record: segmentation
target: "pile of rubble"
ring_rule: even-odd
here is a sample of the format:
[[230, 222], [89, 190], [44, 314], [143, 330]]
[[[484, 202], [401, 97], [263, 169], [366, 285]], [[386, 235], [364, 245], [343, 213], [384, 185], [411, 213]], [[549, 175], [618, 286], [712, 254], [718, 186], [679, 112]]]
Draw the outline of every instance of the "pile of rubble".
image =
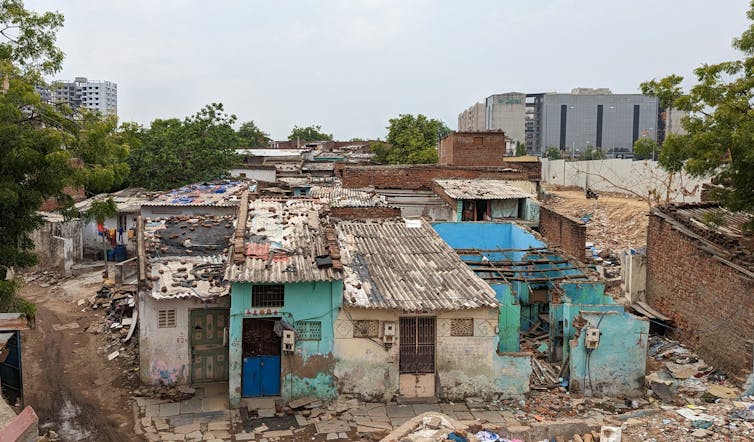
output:
[[78, 301], [79, 307], [104, 312], [104, 321], [98, 324], [90, 326], [88, 331], [103, 336], [104, 340], [102, 349], [107, 354], [107, 358], [112, 361], [117, 358], [122, 367], [128, 381], [136, 381], [138, 374], [138, 342], [137, 309], [135, 304], [136, 286], [126, 285], [116, 288], [109, 284], [105, 284], [93, 296]]
[[178, 386], [142, 386], [134, 390], [133, 395], [137, 397], [144, 397], [170, 401], [171, 402], [178, 402], [191, 399], [196, 393], [196, 389], [183, 385]]

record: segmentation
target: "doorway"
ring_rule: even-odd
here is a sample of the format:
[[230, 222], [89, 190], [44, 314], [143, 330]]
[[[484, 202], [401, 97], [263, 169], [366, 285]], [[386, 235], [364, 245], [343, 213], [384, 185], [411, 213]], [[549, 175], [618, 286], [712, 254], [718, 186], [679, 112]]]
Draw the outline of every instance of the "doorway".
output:
[[207, 308], [209, 309], [195, 309], [190, 311], [191, 348], [191, 375], [192, 383], [223, 381], [228, 379], [228, 361], [227, 333], [229, 309]]
[[247, 318], [243, 320], [242, 345], [242, 397], [279, 396], [281, 391], [281, 338], [275, 333], [274, 328], [275, 323], [280, 318]]
[[401, 317], [399, 324], [399, 384], [400, 394], [405, 397], [431, 397], [435, 395], [435, 367], [436, 317], [421, 317], [415, 316], [413, 317]]

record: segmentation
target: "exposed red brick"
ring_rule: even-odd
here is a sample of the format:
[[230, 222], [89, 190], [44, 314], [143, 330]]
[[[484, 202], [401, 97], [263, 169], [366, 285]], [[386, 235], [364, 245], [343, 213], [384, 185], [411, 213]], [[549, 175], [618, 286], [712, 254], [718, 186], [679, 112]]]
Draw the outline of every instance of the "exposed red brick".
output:
[[503, 166], [505, 150], [505, 134], [501, 131], [495, 132], [453, 132], [441, 140], [438, 153], [440, 165], [468, 166]]
[[395, 218], [401, 216], [401, 211], [399, 208], [389, 207], [331, 207], [331, 217], [345, 220], [364, 219], [378, 219]]
[[[85, 190], [83, 186], [75, 187], [71, 186], [67, 186], [63, 189], [63, 193], [68, 195], [72, 197], [74, 202], [79, 202], [86, 199]], [[61, 207], [56, 198], [52, 197], [45, 200], [40, 207], [39, 211], [47, 212], [51, 212]]]
[[648, 226], [647, 249], [648, 266], [647, 281], [647, 302], [658, 311], [671, 318], [675, 323], [674, 337], [695, 350], [710, 365], [728, 372], [740, 384], [752, 369], [752, 350], [754, 334], [754, 279], [720, 261], [700, 248], [700, 244], [656, 215], [651, 215]]
[[583, 222], [565, 215], [560, 214], [549, 208], [542, 206], [540, 209], [540, 217], [539, 232], [549, 243], [557, 246], [570, 255], [576, 258], [580, 261], [584, 261], [586, 241], [586, 226]]
[[437, 165], [394, 165], [370, 166], [336, 163], [335, 172], [341, 180], [343, 186], [349, 188], [363, 188], [367, 187], [418, 190], [431, 190], [435, 179], [494, 179], [540, 181], [541, 173], [541, 162], [521, 162], [519, 163], [505, 163], [500, 167], [468, 167]]

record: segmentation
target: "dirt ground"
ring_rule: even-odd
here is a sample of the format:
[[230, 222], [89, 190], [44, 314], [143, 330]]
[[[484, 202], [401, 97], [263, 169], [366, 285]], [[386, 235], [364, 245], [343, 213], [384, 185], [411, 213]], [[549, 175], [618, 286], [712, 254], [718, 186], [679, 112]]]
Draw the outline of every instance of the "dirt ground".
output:
[[550, 196], [544, 201], [545, 206], [576, 218], [588, 217], [587, 224], [587, 241], [594, 243], [597, 250], [605, 249], [614, 252], [630, 248], [639, 248], [646, 246], [646, 240], [649, 208], [646, 202], [636, 198], [614, 193], [600, 193], [598, 199], [586, 199], [584, 191], [580, 189], [563, 189], [553, 186], [545, 186], [545, 192]]
[[[36, 328], [22, 332], [22, 356], [25, 404], [33, 407], [40, 418], [40, 435], [54, 429], [64, 441], [134, 441], [143, 440], [133, 434], [133, 412], [129, 400], [129, 390], [123, 373], [115, 361], [109, 361], [103, 353], [101, 336], [88, 331], [88, 327], [96, 328], [102, 320], [102, 312], [81, 312], [75, 301], [79, 299], [92, 296], [101, 285], [100, 271], [47, 287], [45, 283], [32, 282], [20, 290], [20, 295], [37, 304]], [[52, 326], [77, 323], [79, 327], [55, 331]]]

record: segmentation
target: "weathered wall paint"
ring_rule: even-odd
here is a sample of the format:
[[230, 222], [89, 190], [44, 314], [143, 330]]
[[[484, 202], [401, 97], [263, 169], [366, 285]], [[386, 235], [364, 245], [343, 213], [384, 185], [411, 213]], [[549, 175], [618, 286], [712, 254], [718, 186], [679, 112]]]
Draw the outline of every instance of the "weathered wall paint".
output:
[[605, 294], [605, 286], [604, 282], [598, 281], [580, 281], [576, 282], [563, 282], [559, 283], [559, 287], [565, 292], [565, 296], [560, 301], [575, 304], [614, 304], [615, 302], [613, 298]]
[[337, 396], [337, 388], [333, 374], [336, 365], [332, 355], [334, 343], [333, 325], [342, 301], [342, 281], [285, 284], [284, 307], [275, 309], [278, 313], [253, 315], [254, 309], [251, 305], [251, 283], [234, 283], [231, 292], [231, 301], [229, 373], [229, 399], [232, 407], [240, 407], [242, 374], [242, 330], [244, 318], [265, 317], [282, 317], [292, 324], [298, 321], [321, 321], [321, 339], [317, 341], [297, 340], [294, 353], [283, 353], [281, 360], [281, 396], [287, 400], [308, 395], [312, 395], [324, 399], [331, 399]]
[[[139, 343], [140, 377], [142, 383], [148, 385], [166, 385], [187, 384], [191, 382], [190, 376], [190, 344], [189, 311], [195, 309], [202, 309], [206, 307], [227, 307], [229, 303], [228, 297], [220, 298], [215, 304], [206, 304], [194, 299], [157, 300], [146, 294], [140, 293], [139, 300]], [[159, 309], [176, 309], [176, 327], [164, 328], [158, 328], [158, 313]]]
[[[437, 314], [436, 364], [437, 396], [445, 399], [458, 400], [468, 396], [490, 397], [495, 394], [517, 397], [528, 392], [531, 369], [530, 354], [518, 353], [501, 355], [497, 352], [499, 340], [495, 330], [499, 320], [496, 309], [477, 309], [451, 312], [442, 312]], [[393, 345], [385, 346], [379, 338], [353, 338], [352, 320], [370, 320], [389, 321], [398, 324], [400, 312], [385, 310], [349, 309], [341, 312], [335, 324], [335, 352], [336, 364], [335, 373], [341, 393], [356, 394], [366, 399], [379, 400], [390, 400], [399, 393], [399, 356], [400, 336], [395, 336]], [[450, 321], [455, 318], [474, 318], [474, 336], [466, 337], [450, 336]]]
[[598, 348], [588, 351], [585, 346], [585, 329], [583, 329], [579, 337], [570, 341], [571, 352], [570, 363], [571, 391], [578, 391], [590, 396], [611, 396], [622, 395], [633, 397], [642, 395], [645, 372], [649, 322], [625, 312], [615, 311], [591, 311], [584, 305], [581, 315], [588, 323], [587, 327], [595, 327], [600, 329], [600, 340]]

